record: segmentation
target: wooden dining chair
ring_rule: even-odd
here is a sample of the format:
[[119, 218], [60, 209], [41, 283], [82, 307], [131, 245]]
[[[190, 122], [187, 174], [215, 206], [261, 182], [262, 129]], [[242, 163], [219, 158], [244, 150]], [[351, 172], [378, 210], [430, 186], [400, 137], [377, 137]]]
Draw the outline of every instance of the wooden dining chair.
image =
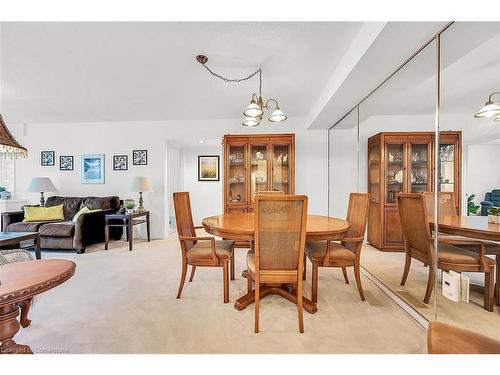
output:
[[437, 321], [430, 321], [428, 329], [427, 344], [429, 354], [500, 354], [500, 341], [490, 337], [468, 330], [461, 328]]
[[260, 301], [259, 297], [261, 284], [292, 284], [295, 291], [298, 311], [299, 331], [304, 333], [302, 294], [303, 296], [302, 279], [303, 262], [306, 233], [307, 210], [308, 200], [306, 196], [300, 195], [257, 195], [255, 199], [255, 213], [254, 217], [255, 239], [255, 250], [247, 252], [248, 288], [250, 292], [253, 280], [255, 284], [255, 333], [259, 333], [259, 307]]
[[307, 241], [305, 252], [312, 264], [312, 301], [317, 303], [318, 289], [318, 275], [319, 267], [333, 267], [342, 268], [345, 281], [349, 285], [346, 267], [353, 267], [356, 283], [361, 300], [365, 301], [360, 274], [360, 257], [365, 234], [370, 197], [369, 193], [350, 193], [347, 217], [349, 229], [345, 237], [340, 239], [340, 243], [332, 241]]
[[[405, 285], [409, 272], [412, 258], [416, 259], [429, 266], [429, 274], [423, 303], [428, 303], [433, 290], [435, 278], [435, 262], [436, 252], [434, 248], [434, 239], [431, 235], [424, 195], [417, 193], [410, 193], [404, 194], [400, 193], [396, 195], [405, 246], [405, 265], [401, 285]], [[480, 250], [476, 252], [461, 248], [451, 243], [440, 243], [437, 255], [437, 268], [446, 271], [452, 270], [458, 272], [480, 272], [485, 274], [485, 285], [484, 308], [489, 311], [493, 311], [494, 272], [495, 261], [485, 256], [485, 246], [480, 241], [475, 244]]]
[[261, 195], [284, 195], [284, 191], [260, 191], [256, 194]]
[[224, 303], [229, 303], [229, 267], [231, 280], [235, 280], [234, 273], [234, 241], [224, 240], [217, 240], [213, 237], [197, 237], [195, 230], [203, 227], [195, 227], [193, 223], [189, 193], [187, 192], [175, 192], [173, 196], [178, 235], [180, 243], [182, 255], [182, 269], [180, 283], [176, 299], [179, 299], [185, 282], [188, 263], [192, 267], [189, 281], [192, 281], [195, 273], [196, 267], [223, 267], [223, 296]]

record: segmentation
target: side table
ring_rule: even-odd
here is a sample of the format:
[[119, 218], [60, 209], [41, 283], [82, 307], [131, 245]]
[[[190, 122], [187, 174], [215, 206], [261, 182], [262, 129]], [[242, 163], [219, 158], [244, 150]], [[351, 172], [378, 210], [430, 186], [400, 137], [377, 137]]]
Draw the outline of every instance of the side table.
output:
[[118, 213], [105, 215], [105, 250], [108, 250], [109, 236], [109, 227], [121, 227], [125, 228], [127, 241], [129, 242], [129, 251], [132, 251], [133, 245], [133, 226], [136, 225], [146, 223], [147, 231], [147, 239], [150, 243], [150, 214], [148, 210], [144, 212], [138, 212], [130, 214], [122, 214]]

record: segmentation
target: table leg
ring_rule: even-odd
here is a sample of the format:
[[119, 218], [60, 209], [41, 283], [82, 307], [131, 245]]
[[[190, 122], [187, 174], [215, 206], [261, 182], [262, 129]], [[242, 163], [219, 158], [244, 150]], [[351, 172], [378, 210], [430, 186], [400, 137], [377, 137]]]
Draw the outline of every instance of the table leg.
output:
[[131, 217], [129, 220], [128, 218], [128, 224], [127, 228], [129, 244], [129, 251], [132, 251], [133, 241], [133, 222]]
[[105, 250], [108, 250], [109, 238], [109, 221], [106, 217], [105, 222]]
[[496, 305], [500, 306], [500, 254], [497, 254], [496, 257], [496, 282], [495, 291], [496, 295], [495, 300]]
[[127, 223], [127, 219], [123, 219], [123, 227], [125, 228], [126, 236], [126, 240], [128, 243], [129, 239], [129, 233]]
[[35, 247], [35, 255], [37, 260], [40, 260], [41, 258], [41, 247], [40, 240], [40, 236], [39, 234], [35, 237], [34, 241]]
[[29, 346], [17, 344], [13, 339], [20, 328], [20, 324], [16, 317], [19, 315], [19, 307], [14, 304], [8, 304], [0, 307], [0, 342], [2, 343], [0, 346], [0, 354], [33, 354]]
[[[260, 287], [260, 299], [264, 298], [269, 295], [275, 294], [287, 299], [292, 302], [296, 304], [297, 303], [297, 299], [295, 295], [290, 293], [286, 286], [282, 287], [269, 286], [265, 285]], [[235, 301], [234, 307], [239, 311], [243, 310], [250, 305], [255, 302], [255, 290], [252, 290]], [[306, 297], [302, 297], [303, 304], [303, 308], [309, 313], [313, 314], [317, 312], [317, 305]]]
[[149, 211], [146, 216], [146, 220], [147, 234], [147, 239], [149, 243], [150, 241], [150, 216]]

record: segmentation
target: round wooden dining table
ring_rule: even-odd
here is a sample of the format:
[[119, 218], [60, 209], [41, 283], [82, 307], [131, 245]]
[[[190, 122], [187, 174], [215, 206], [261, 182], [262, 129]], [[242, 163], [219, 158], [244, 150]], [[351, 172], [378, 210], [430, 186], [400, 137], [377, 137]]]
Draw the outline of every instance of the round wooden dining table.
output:
[[[228, 239], [238, 241], [248, 241], [252, 242], [254, 239], [254, 213], [227, 213], [221, 215], [213, 216], [203, 219], [202, 224], [206, 231], [211, 234]], [[307, 240], [336, 240], [345, 236], [349, 228], [349, 224], [346, 220], [338, 218], [319, 215], [307, 215], [306, 236]], [[261, 288], [260, 298], [273, 294], [278, 294], [296, 304], [296, 298], [294, 294], [290, 293], [286, 286], [279, 287], [273, 286], [265, 286]], [[238, 310], [243, 310], [255, 301], [254, 290], [237, 299], [234, 306]], [[316, 303], [303, 296], [303, 306], [306, 311], [310, 313], [315, 313], [317, 309]]]
[[73, 276], [76, 266], [74, 262], [62, 259], [51, 259], [47, 260], [37, 260], [8, 264], [0, 267], [0, 354], [32, 354], [31, 348], [27, 345], [17, 344], [13, 339], [20, 328], [20, 324], [17, 318], [20, 309], [18, 304], [39, 294], [55, 287], [61, 284]]

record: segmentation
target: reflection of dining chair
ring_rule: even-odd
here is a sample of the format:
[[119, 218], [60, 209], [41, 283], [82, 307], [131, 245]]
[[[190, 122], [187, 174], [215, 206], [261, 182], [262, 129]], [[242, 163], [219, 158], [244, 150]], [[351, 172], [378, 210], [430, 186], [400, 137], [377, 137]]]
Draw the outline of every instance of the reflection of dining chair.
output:
[[360, 277], [360, 256], [365, 233], [370, 198], [370, 194], [366, 193], [351, 193], [349, 199], [349, 203], [347, 215], [347, 221], [349, 225], [349, 229], [346, 236], [340, 240], [340, 243], [331, 241], [307, 241], [306, 246], [306, 255], [312, 263], [312, 301], [317, 303], [318, 277], [318, 273], [319, 267], [335, 267], [342, 268], [345, 281], [348, 285], [349, 282], [346, 269], [348, 267], [353, 267], [356, 283], [361, 299], [365, 300]]
[[189, 192], [175, 192], [173, 196], [178, 235], [181, 247], [182, 255], [182, 272], [177, 297], [179, 300], [185, 281], [188, 264], [192, 266], [190, 280], [191, 283], [195, 273], [196, 267], [200, 266], [205, 267], [223, 267], [223, 285], [224, 303], [229, 302], [229, 282], [228, 271], [230, 265], [231, 280], [234, 280], [234, 241], [223, 240], [218, 242], [212, 237], [197, 237], [195, 230], [204, 227], [194, 227], [192, 217]]
[[428, 354], [500, 354], [500, 341], [484, 335], [437, 321], [430, 321], [429, 324], [427, 340]]
[[[405, 285], [409, 272], [412, 258], [429, 265], [429, 275], [424, 299], [424, 303], [428, 303], [433, 289], [435, 278], [435, 260], [436, 252], [434, 248], [434, 241], [430, 231], [424, 196], [418, 193], [397, 194], [397, 200], [405, 246], [405, 267], [400, 285]], [[495, 262], [485, 256], [485, 246], [480, 241], [476, 244], [480, 249], [479, 253], [458, 247], [452, 244], [440, 243], [437, 255], [437, 268], [446, 271], [452, 270], [458, 272], [480, 272], [485, 274], [484, 308], [489, 311], [493, 311], [494, 270]]]
[[255, 333], [259, 333], [259, 303], [260, 285], [268, 283], [277, 284], [293, 284], [293, 288], [296, 293], [296, 298], [298, 311], [299, 331], [304, 332], [303, 318], [302, 285], [302, 277], [304, 250], [306, 234], [307, 206], [307, 197], [302, 195], [257, 195], [254, 206], [255, 210], [254, 222], [255, 234], [255, 251], [249, 251], [247, 255], [247, 266], [248, 272], [247, 279], [249, 292], [252, 288], [252, 279], [255, 283]]
[[[469, 250], [476, 251], [476, 252], [480, 251], [480, 242], [485, 248], [485, 255], [496, 255], [497, 259], [496, 270], [496, 285], [495, 290], [497, 305], [500, 305], [500, 243], [495, 242], [448, 234], [439, 232], [438, 237], [439, 242], [450, 244]], [[453, 192], [439, 192], [439, 214], [441, 215], [460, 216], [455, 206], [455, 197]], [[434, 218], [434, 192], [427, 192], [423, 193], [428, 215], [428, 217]]]
[[260, 191], [256, 194], [261, 195], [284, 195], [284, 192], [282, 191]]

